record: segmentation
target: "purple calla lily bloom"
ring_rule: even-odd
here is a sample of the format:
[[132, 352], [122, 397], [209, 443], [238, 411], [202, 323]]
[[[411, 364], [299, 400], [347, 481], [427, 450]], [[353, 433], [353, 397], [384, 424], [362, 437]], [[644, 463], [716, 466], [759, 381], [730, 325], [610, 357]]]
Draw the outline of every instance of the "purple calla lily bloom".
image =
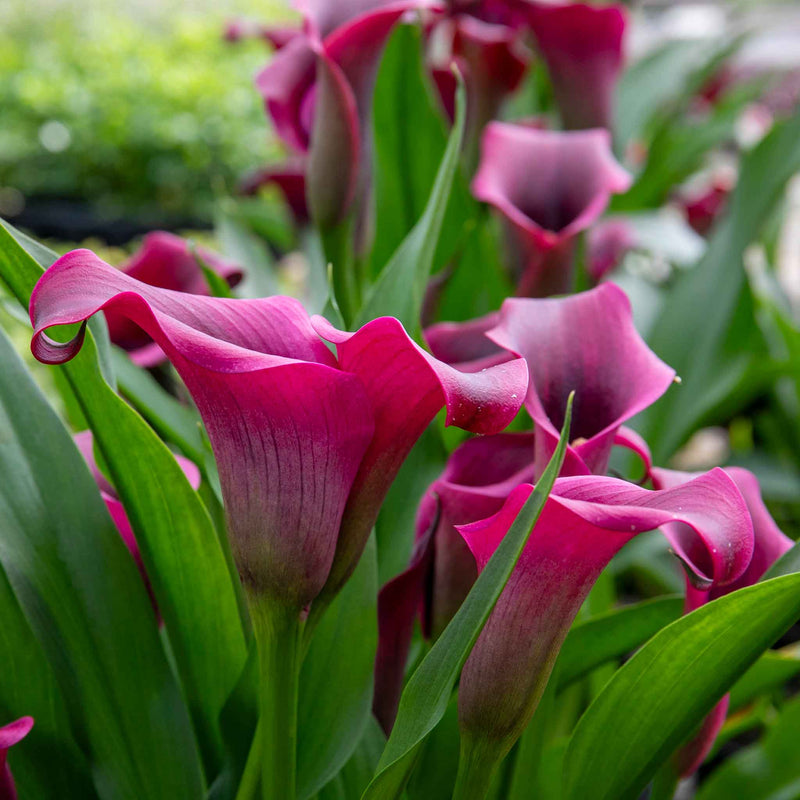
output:
[[588, 268], [589, 276], [595, 284], [599, 283], [620, 264], [626, 254], [637, 245], [636, 233], [632, 226], [624, 218], [608, 218], [595, 226], [589, 231], [587, 244], [588, 252]]
[[[754, 538], [753, 556], [745, 572], [736, 580], [726, 585], [699, 589], [687, 580], [685, 612], [689, 613], [710, 601], [741, 588], [755, 584], [778, 559], [793, 546], [794, 542], [780, 530], [764, 504], [757, 478], [749, 471], [740, 467], [726, 467], [725, 471], [737, 486], [743, 497], [753, 522]], [[676, 754], [676, 766], [680, 774], [685, 777], [695, 772], [703, 762], [710, 751], [725, 721], [730, 697], [726, 695], [706, 718], [698, 734]], [[657, 468], [651, 468], [653, 484], [656, 488], [670, 488], [683, 485], [695, 478], [695, 474]], [[678, 530], [681, 523], [673, 523]]]
[[276, 50], [280, 49], [301, 32], [297, 28], [291, 27], [270, 26], [256, 20], [245, 18], [235, 18], [226, 23], [223, 36], [226, 42], [235, 43], [249, 39], [260, 39], [267, 43]]
[[[34, 356], [46, 363], [64, 363], [82, 347], [82, 332], [66, 345], [52, 341], [44, 333], [51, 326], [82, 321], [101, 310], [110, 310], [143, 328], [162, 348], [183, 379], [204, 420], [218, 464], [233, 553], [246, 588], [252, 594], [265, 596], [285, 608], [300, 610], [309, 606], [327, 584], [330, 596], [355, 568], [384, 496], [402, 462], [420, 434], [444, 405], [448, 411], [448, 423], [487, 434], [501, 430], [517, 413], [527, 386], [527, 367], [521, 358], [477, 375], [462, 373], [436, 360], [415, 345], [397, 320], [382, 317], [352, 334], [340, 333], [319, 318], [312, 322], [298, 301], [284, 297], [244, 300], [187, 295], [142, 284], [109, 266], [87, 250], [78, 250], [61, 257], [41, 278], [31, 297]], [[331, 353], [322, 336], [337, 344], [338, 358]]]
[[[492, 749], [499, 759], [509, 750], [528, 723], [543, 692], [559, 650], [571, 624], [595, 581], [614, 555], [638, 533], [660, 528], [699, 586], [728, 586], [745, 572], [753, 551], [753, 526], [744, 500], [730, 477], [719, 468], [679, 486], [654, 492], [620, 480], [593, 475], [559, 478], [509, 580], [465, 664], [459, 688], [459, 720], [466, 747], [478, 745]], [[513, 489], [501, 511], [487, 519], [458, 528], [483, 569], [534, 488], [528, 483]]]
[[572, 249], [575, 236], [593, 224], [605, 210], [612, 194], [624, 191], [629, 187], [631, 177], [612, 156], [609, 132], [600, 129], [584, 131], [558, 132], [542, 130], [529, 126], [494, 122], [488, 125], [483, 135], [481, 163], [472, 184], [472, 191], [476, 198], [493, 206], [505, 219], [519, 278], [518, 294], [524, 296], [544, 296], [566, 292], [572, 283]]
[[458, 64], [466, 85], [467, 95], [466, 152], [477, 151], [480, 135], [485, 125], [497, 116], [504, 100], [518, 88], [527, 70], [531, 55], [522, 42], [523, 31], [510, 25], [487, 21], [481, 15], [482, 7], [470, 8], [469, 13], [457, 13], [443, 19], [432, 28], [429, 50], [437, 56], [432, 65], [434, 79], [439, 90], [443, 107], [452, 122], [455, 115], [455, 96], [457, 83], [451, 68], [453, 60]]
[[379, 646], [376, 660], [374, 710], [385, 731], [390, 732], [396, 714], [414, 621], [419, 615], [425, 638], [436, 639], [455, 614], [477, 578], [475, 560], [456, 528], [460, 524], [477, 521], [499, 511], [513, 488], [533, 478], [533, 435], [525, 433], [508, 433], [468, 440], [453, 452], [443, 473], [429, 488], [421, 501], [417, 518], [415, 548], [408, 569], [384, 586], [379, 595]]
[[[73, 439], [97, 485], [105, 505], [119, 533], [134, 560], [148, 591], [155, 610], [159, 613], [149, 579], [146, 573], [136, 538], [126, 512], [116, 490], [102, 473], [95, 459], [92, 432], [87, 430], [74, 434]], [[176, 455], [176, 459], [193, 489], [197, 490], [201, 482], [200, 472], [194, 463], [184, 457]]]
[[[193, 294], [208, 295], [209, 289], [201, 268], [187, 241], [168, 232], [156, 231], [145, 236], [140, 249], [120, 268], [123, 272], [138, 281], [161, 288]], [[111, 341], [128, 351], [134, 363], [142, 367], [152, 367], [164, 361], [165, 357], [162, 351], [147, 334], [124, 318], [108, 312], [106, 316]], [[242, 279], [244, 273], [240, 267], [199, 246], [195, 251], [202, 260], [231, 286], [237, 285]]]
[[310, 209], [316, 222], [324, 226], [334, 225], [345, 217], [357, 196], [363, 195], [369, 172], [369, 150], [367, 141], [371, 114], [371, 101], [379, 59], [392, 28], [406, 11], [430, 5], [426, 0], [344, 0], [334, 3], [317, 0], [297, 0], [296, 5], [304, 17], [303, 31], [283, 46], [255, 81], [279, 135], [293, 150], [308, 155], [307, 191]]
[[563, 412], [569, 392], [575, 391], [572, 430], [573, 439], [568, 448], [562, 474], [604, 474], [612, 447], [624, 422], [653, 403], [668, 389], [676, 373], [651, 351], [635, 329], [629, 299], [615, 284], [605, 283], [592, 290], [565, 298], [535, 299], [511, 299], [504, 301], [498, 325], [487, 334], [497, 345], [526, 359], [532, 377], [525, 404], [534, 421], [536, 436], [536, 468], [539, 475], [555, 450], [563, 420]]
[[33, 718], [26, 716], [6, 725], [0, 729], [0, 800], [17, 800], [17, 793], [12, 774], [7, 762], [7, 757], [9, 749], [18, 743], [28, 735], [34, 724]]
[[623, 40], [626, 24], [624, 8], [620, 5], [593, 6], [581, 3], [555, 4], [531, 3], [528, 13], [528, 22], [535, 36], [539, 50], [547, 64], [554, 92], [564, 126], [569, 129], [582, 129], [599, 127], [612, 128], [614, 93], [623, 62]]
[[605, 473], [612, 446], [619, 444], [638, 453], [649, 467], [647, 445], [633, 432], [623, 427], [625, 422], [657, 400], [675, 380], [675, 371], [662, 362], [647, 346], [634, 327], [629, 299], [616, 284], [606, 283], [586, 292], [563, 298], [533, 299], [514, 298], [504, 301], [501, 311], [464, 323], [440, 323], [425, 330], [426, 341], [436, 357], [467, 372], [477, 371], [517, 354], [527, 361], [531, 376], [525, 406], [533, 419], [536, 433], [536, 475], [540, 474], [556, 447], [567, 396], [575, 389], [572, 430], [574, 437], [567, 450], [562, 475]]

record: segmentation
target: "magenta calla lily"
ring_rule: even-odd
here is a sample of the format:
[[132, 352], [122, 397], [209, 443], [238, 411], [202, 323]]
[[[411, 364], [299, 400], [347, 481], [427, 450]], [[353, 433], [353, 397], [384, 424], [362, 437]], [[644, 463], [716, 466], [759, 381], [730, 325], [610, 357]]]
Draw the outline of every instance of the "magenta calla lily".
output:
[[529, 126], [495, 122], [488, 125], [483, 136], [480, 166], [472, 184], [472, 191], [476, 198], [493, 206], [505, 219], [520, 277], [518, 294], [526, 296], [544, 296], [568, 291], [572, 280], [572, 243], [576, 235], [590, 227], [605, 210], [612, 194], [624, 191], [630, 186], [631, 177], [612, 156], [609, 133], [604, 130], [561, 132], [542, 130]]
[[[156, 603], [133, 530], [123, 505], [115, 489], [103, 474], [95, 460], [92, 433], [87, 430], [74, 435], [73, 440], [84, 459], [96, 483], [108, 511], [122, 539], [132, 556], [147, 588], [154, 606], [157, 610]], [[193, 462], [177, 454], [176, 459], [193, 489], [197, 490], [201, 483], [200, 471]]]
[[[187, 241], [170, 233], [158, 231], [145, 235], [141, 248], [121, 268], [124, 273], [138, 281], [160, 288], [200, 295], [209, 295], [209, 289], [201, 267]], [[106, 316], [112, 341], [130, 353], [132, 359], [138, 366], [147, 367], [155, 366], [164, 360], [164, 354], [148, 335], [123, 317], [107, 311]], [[241, 268], [204, 248], [198, 247], [195, 252], [203, 261], [231, 286], [237, 285], [242, 279], [244, 274]]]
[[624, 292], [614, 284], [605, 283], [587, 292], [564, 298], [536, 299], [511, 299], [504, 301], [498, 325], [487, 334], [497, 345], [524, 358], [530, 367], [531, 379], [525, 405], [535, 424], [537, 475], [541, 472], [555, 449], [568, 395], [575, 390], [571, 441], [561, 474], [604, 474], [615, 439], [624, 423], [658, 399], [674, 381], [675, 373], [649, 349], [634, 327], [630, 303]]
[[614, 94], [623, 63], [623, 41], [626, 25], [625, 9], [619, 4], [596, 6], [580, 3], [552, 4], [532, 3], [528, 12], [528, 21], [536, 40], [539, 51], [547, 64], [554, 92], [564, 126], [569, 129], [582, 129], [600, 127], [611, 128], [614, 108]]
[[353, 491], [344, 513], [336, 557], [329, 581], [329, 588], [336, 592], [349, 576], [374, 524], [381, 503], [397, 471], [416, 440], [443, 406], [447, 409], [446, 424], [483, 434], [497, 433], [508, 425], [521, 407], [520, 387], [527, 386], [528, 374], [524, 361], [516, 359], [478, 373], [464, 373], [437, 360], [413, 343], [397, 320], [388, 317], [374, 320], [353, 334], [338, 331], [321, 317], [315, 317], [312, 322], [319, 334], [337, 346], [340, 367], [360, 377], [375, 413], [375, 433], [354, 482]]
[[8, 751], [26, 737], [34, 725], [33, 717], [25, 716], [0, 728], [0, 800], [17, 800], [17, 792], [11, 771], [7, 762]]
[[[34, 355], [45, 363], [63, 363], [80, 350], [82, 333], [66, 345], [54, 342], [43, 333], [51, 326], [82, 321], [101, 310], [110, 310], [142, 327], [165, 352], [187, 385], [204, 420], [218, 464], [233, 553], [246, 588], [290, 608], [305, 609], [331, 580], [337, 589], [354, 569], [392, 479], [419, 435], [443, 406], [448, 408], [448, 422], [480, 433], [501, 430], [518, 412], [527, 384], [527, 367], [520, 359], [477, 375], [465, 374], [438, 362], [413, 343], [397, 320], [386, 318], [373, 321], [354, 334], [339, 333], [322, 319], [311, 321], [298, 301], [284, 297], [244, 300], [186, 295], [141, 284], [106, 264], [89, 251], [79, 250], [60, 258], [39, 281], [31, 299]], [[319, 333], [339, 347], [338, 360], [329, 350]]]
[[496, 117], [505, 98], [518, 88], [527, 70], [530, 60], [530, 53], [522, 42], [522, 31], [509, 25], [483, 20], [480, 13], [483, 9], [479, 6], [466, 13], [457, 13], [442, 20], [434, 27], [431, 37], [433, 51], [442, 51], [439, 63], [434, 63], [434, 78], [439, 89], [443, 106], [452, 121], [455, 114], [456, 81], [451, 69], [451, 62], [456, 61], [463, 75], [467, 91], [467, 149], [476, 149], [480, 134], [486, 124]]
[[302, 32], [288, 41], [255, 80], [279, 135], [293, 150], [308, 155], [308, 201], [315, 221], [324, 226], [336, 224], [345, 217], [358, 194], [363, 195], [369, 171], [368, 131], [371, 117], [372, 97], [379, 59], [391, 30], [406, 11], [430, 5], [426, 0], [344, 0], [334, 3], [317, 0], [296, 0], [304, 19]]
[[636, 233], [632, 226], [625, 220], [621, 218], [610, 218], [600, 222], [589, 231], [587, 244], [588, 254], [588, 270], [589, 276], [595, 284], [600, 282], [621, 263], [625, 255], [637, 245]]
[[387, 732], [391, 729], [396, 712], [414, 621], [419, 616], [425, 638], [438, 638], [466, 597], [478, 575], [474, 558], [455, 526], [483, 519], [500, 510], [512, 489], [522, 483], [533, 479], [533, 435], [525, 433], [502, 433], [497, 435], [470, 439], [453, 452], [443, 473], [428, 489], [421, 502], [417, 516], [415, 548], [408, 569], [382, 587], [379, 597], [379, 643], [375, 677], [374, 712]]
[[[744, 574], [753, 552], [753, 528], [747, 508], [733, 481], [721, 470], [715, 470], [683, 485], [659, 491], [650, 491], [618, 479], [591, 475], [558, 479], [518, 563], [463, 668], [459, 693], [459, 719], [465, 740], [489, 742], [501, 752], [507, 752], [527, 724], [543, 692], [564, 637], [590, 589], [612, 557], [636, 534], [664, 526], [663, 533], [698, 584], [720, 586], [728, 585]], [[514, 489], [500, 512], [485, 520], [458, 528], [474, 555], [480, 570], [485, 566], [534, 488], [528, 483]], [[679, 531], [674, 526], [676, 520], [684, 524]]]
[[427, 345], [435, 357], [463, 371], [478, 372], [486, 367], [505, 362], [513, 357], [509, 352], [502, 349], [485, 334], [496, 327], [500, 319], [500, 312], [493, 312], [488, 315], [461, 323], [445, 322], [435, 324], [424, 329], [424, 337]]
[[[757, 478], [749, 471], [740, 467], [726, 467], [725, 471], [737, 486], [743, 497], [753, 523], [754, 545], [752, 558], [743, 574], [736, 580], [724, 586], [697, 587], [687, 580], [686, 597], [686, 613], [690, 612], [708, 602], [738, 589], [755, 584], [778, 559], [793, 546], [794, 542], [780, 530], [764, 504]], [[726, 718], [729, 700], [727, 694], [707, 717], [697, 735], [676, 754], [676, 766], [681, 775], [688, 776], [698, 769], [710, 751]], [[683, 485], [694, 478], [695, 474], [657, 468], [653, 468], [651, 472], [653, 483], [657, 488], [670, 488]], [[674, 523], [678, 529], [682, 523]]]

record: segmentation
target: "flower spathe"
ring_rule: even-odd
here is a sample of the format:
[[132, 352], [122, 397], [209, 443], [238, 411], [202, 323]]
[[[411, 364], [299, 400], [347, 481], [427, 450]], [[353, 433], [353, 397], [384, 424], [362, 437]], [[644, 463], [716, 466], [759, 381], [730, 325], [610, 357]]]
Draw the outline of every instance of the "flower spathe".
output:
[[7, 762], [7, 758], [9, 749], [24, 739], [32, 729], [34, 722], [32, 717], [26, 716], [18, 719], [0, 728], [0, 800], [17, 800], [17, 793], [12, 774]]
[[[196, 248], [196, 256], [186, 240], [167, 232], [155, 231], [145, 236], [140, 248], [121, 268], [124, 273], [138, 281], [157, 287], [193, 294], [209, 295], [209, 288], [199, 262], [198, 257], [232, 287], [241, 281], [244, 273], [240, 267], [202, 247]], [[146, 333], [123, 317], [116, 315], [112, 311], [106, 313], [110, 337], [113, 342], [129, 352], [132, 359], [138, 366], [147, 367], [155, 366], [164, 360], [164, 354]]]
[[281, 48], [257, 78], [256, 83], [279, 136], [296, 152], [308, 155], [307, 189], [309, 206], [316, 222], [324, 226], [334, 225], [345, 217], [359, 192], [363, 193], [368, 174], [369, 149], [367, 143], [374, 85], [379, 59], [392, 28], [406, 11], [428, 5], [425, 0], [343, 0], [333, 3], [316, 0], [297, 0], [295, 5], [303, 15], [303, 29]]
[[478, 575], [474, 558], [455, 526], [486, 518], [500, 510], [512, 489], [521, 483], [533, 480], [533, 436], [528, 433], [502, 433], [498, 435], [469, 439], [453, 452], [443, 473], [427, 490], [420, 504], [416, 524], [416, 544], [408, 569], [384, 586], [379, 595], [379, 644], [376, 662], [374, 706], [375, 715], [388, 733], [394, 722], [414, 621], [419, 615], [424, 637], [434, 639], [440, 635], [466, 597]]
[[611, 128], [613, 119], [614, 94], [623, 63], [623, 41], [626, 25], [625, 9], [619, 4], [598, 6], [581, 3], [553, 4], [534, 2], [529, 5], [528, 22], [534, 34], [539, 51], [547, 64], [557, 104], [565, 127], [569, 129]]
[[[753, 528], [747, 508], [733, 481], [718, 468], [678, 487], [653, 492], [618, 479], [591, 475], [559, 478], [511, 576], [463, 668], [459, 693], [459, 717], [463, 737], [489, 743], [499, 752], [505, 754], [527, 725], [543, 692], [564, 637], [594, 582], [617, 551], [639, 533], [661, 527], [672, 548], [700, 584], [719, 586], [730, 584], [743, 574], [753, 553]], [[480, 570], [485, 566], [534, 488], [528, 483], [514, 489], [500, 512], [487, 519], [458, 528], [474, 555]], [[679, 532], [670, 526], [676, 521], [684, 524]]]
[[486, 124], [497, 116], [505, 99], [519, 87], [530, 63], [530, 53], [523, 43], [521, 29], [498, 21], [493, 14], [485, 15], [481, 4], [461, 9], [457, 5], [452, 14], [434, 25], [429, 40], [429, 50], [433, 55], [433, 76], [439, 91], [444, 109], [452, 122], [455, 116], [455, 98], [457, 81], [452, 70], [453, 61], [457, 63], [464, 78], [467, 94], [466, 149], [468, 153], [477, 152], [480, 134]]
[[487, 126], [483, 134], [480, 166], [472, 184], [472, 192], [476, 198], [493, 206], [503, 217], [507, 225], [519, 275], [519, 294], [526, 296], [544, 296], [568, 291], [572, 280], [571, 260], [573, 239], [597, 220], [605, 210], [612, 194], [626, 191], [632, 179], [612, 154], [609, 132], [601, 129], [564, 132], [542, 130], [531, 126], [494, 122]]
[[[687, 579], [685, 612], [690, 612], [715, 599], [741, 588], [755, 584], [780, 557], [792, 547], [793, 541], [780, 530], [763, 502], [758, 479], [750, 471], [740, 467], [726, 467], [725, 471], [736, 485], [744, 499], [753, 523], [754, 541], [753, 555], [745, 572], [734, 581], [724, 586], [697, 587]], [[717, 736], [725, 721], [729, 703], [729, 695], [725, 695], [705, 719], [697, 735], [676, 754], [675, 765], [681, 776], [689, 776], [698, 769], [712, 748]], [[683, 485], [694, 478], [694, 474], [652, 467], [651, 472], [654, 487], [667, 488]]]
[[624, 423], [657, 400], [673, 382], [676, 373], [651, 351], [635, 329], [629, 300], [623, 291], [613, 283], [605, 283], [589, 291], [563, 298], [533, 299], [512, 298], [504, 301], [497, 326], [487, 332], [487, 336], [499, 346], [525, 359], [529, 367], [531, 379], [525, 405], [534, 422], [536, 437], [536, 468], [539, 475], [556, 448], [568, 395], [575, 391], [570, 444], [561, 474], [605, 473], [612, 447]]
[[[53, 342], [43, 333], [47, 327], [85, 320], [97, 311], [109, 309], [143, 328], [167, 354], [186, 384], [204, 420], [217, 461], [234, 557], [247, 590], [295, 610], [307, 607], [326, 585], [337, 552], [336, 574], [341, 581], [356, 565], [386, 489], [416, 438], [444, 404], [448, 407], [448, 421], [478, 431], [501, 430], [516, 413], [527, 385], [527, 368], [521, 359], [479, 375], [464, 375], [426, 355], [414, 344], [396, 320], [379, 318], [354, 334], [341, 334], [318, 319], [313, 324], [298, 301], [284, 297], [244, 300], [186, 295], [142, 284], [113, 269], [87, 250], [78, 250], [59, 259], [38, 282], [31, 299], [34, 355], [45, 363], [63, 363], [79, 351], [83, 332], [66, 345]], [[337, 360], [315, 329], [338, 342], [340, 353]]]
[[497, 433], [509, 424], [521, 407], [523, 398], [519, 393], [521, 387], [527, 387], [528, 371], [523, 359], [514, 359], [478, 373], [462, 372], [435, 359], [411, 341], [401, 324], [393, 318], [377, 318], [352, 334], [339, 332], [322, 317], [313, 317], [313, 324], [318, 333], [336, 346], [340, 365], [360, 378], [374, 409], [375, 433], [354, 482], [353, 490], [344, 513], [336, 556], [329, 580], [329, 592], [338, 590], [352, 571], [374, 524], [382, 501], [403, 461], [415, 442], [442, 407], [447, 409], [446, 424], [483, 434]]

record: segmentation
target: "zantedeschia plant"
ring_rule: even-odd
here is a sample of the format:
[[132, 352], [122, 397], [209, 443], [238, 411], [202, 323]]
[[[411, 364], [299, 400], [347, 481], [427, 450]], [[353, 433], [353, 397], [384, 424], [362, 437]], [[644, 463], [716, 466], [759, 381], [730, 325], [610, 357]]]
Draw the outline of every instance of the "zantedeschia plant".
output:
[[[781, 122], [752, 150], [739, 150], [737, 133], [759, 88], [739, 86], [699, 105], [696, 92], [734, 51], [673, 42], [625, 65], [624, 39], [646, 42], [639, 15], [618, 5], [510, 0], [294, 0], [298, 23], [235, 19], [219, 34], [230, 43], [258, 38], [269, 52], [255, 82], [274, 132], [275, 154], [234, 181], [200, 247], [172, 233], [150, 232], [127, 261], [82, 247], [57, 254], [3, 222], [0, 229], [0, 357], [0, 712], [0, 800], [176, 800], [564, 800], [789, 798], [800, 783], [796, 745], [800, 560], [793, 542], [800, 518], [800, 341], [791, 293], [796, 203], [781, 204], [784, 186], [800, 168], [800, 114]], [[725, 201], [689, 193], [720, 161], [725, 149]], [[33, 359], [14, 352], [29, 337]]]

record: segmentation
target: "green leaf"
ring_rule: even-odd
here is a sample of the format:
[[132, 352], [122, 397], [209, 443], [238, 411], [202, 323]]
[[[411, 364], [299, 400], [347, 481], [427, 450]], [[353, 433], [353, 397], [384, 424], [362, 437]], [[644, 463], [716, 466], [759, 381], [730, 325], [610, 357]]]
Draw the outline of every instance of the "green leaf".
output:
[[16, 786], [21, 797], [56, 797], [89, 800], [97, 797], [86, 761], [74, 740], [66, 707], [54, 674], [19, 605], [4, 572], [0, 566], [0, 662], [3, 666], [3, 679], [0, 683], [0, 725], [25, 716], [32, 716], [35, 721], [34, 728], [22, 742], [14, 747], [11, 759]]
[[242, 297], [262, 297], [280, 293], [274, 269], [274, 259], [268, 247], [261, 238], [256, 235], [242, 216], [240, 209], [233, 201], [222, 203], [216, 212], [215, 225], [215, 236], [225, 256], [245, 269], [245, 278], [237, 288], [237, 294]]
[[203, 779], [189, 716], [163, 652], [152, 607], [139, 574], [100, 497], [97, 487], [67, 431], [32, 381], [5, 337], [0, 335], [0, 473], [4, 476], [0, 486], [0, 560], [23, 610], [59, 682], [79, 739], [86, 744], [101, 797], [194, 798], [202, 796]]
[[[374, 128], [378, 133], [375, 142], [376, 233], [371, 256], [372, 273], [377, 274], [423, 214], [431, 192], [438, 167], [448, 144], [445, 122], [426, 71], [422, 33], [419, 25], [398, 25], [382, 56], [374, 97]], [[449, 257], [471, 212], [477, 205], [471, 197], [461, 173], [456, 176], [433, 268], [438, 269]]]
[[185, 456], [201, 466], [209, 453], [204, 445], [199, 414], [193, 409], [180, 403], [162, 387], [148, 371], [138, 368], [124, 350], [112, 348], [112, 361], [120, 393], [134, 406], [159, 434], [164, 439], [178, 446]]
[[658, 598], [596, 616], [572, 628], [560, 651], [554, 672], [559, 689], [588, 674], [604, 663], [627, 654], [681, 616], [684, 602], [680, 596]]
[[386, 741], [384, 734], [374, 717], [370, 717], [365, 731], [358, 743], [353, 754], [338, 775], [320, 791], [314, 800], [356, 800], [369, 782], [377, 764]]
[[352, 577], [324, 614], [316, 628], [301, 669], [298, 715], [298, 796], [303, 800], [315, 794], [335, 776], [352, 755], [365, 730], [371, 714], [374, 663], [377, 647], [377, 604], [378, 584], [375, 540], [372, 536]]
[[[100, 371], [94, 337], [87, 335], [81, 354], [61, 368], [92, 429], [96, 443], [131, 522], [164, 623], [210, 777], [222, 761], [222, 744], [218, 716], [240, 673], [246, 654], [239, 603], [225, 553], [205, 506], [189, 484], [175, 458], [144, 420], [110, 388]], [[19, 246], [9, 230], [0, 230], [0, 274], [11, 284], [19, 301], [27, 306], [29, 290], [41, 274], [41, 266]], [[56, 257], [39, 248], [38, 255], [49, 263]]]
[[424, 296], [434, 263], [434, 257], [443, 227], [443, 223], [459, 161], [465, 125], [466, 109], [464, 82], [459, 78], [456, 119], [429, 198], [423, 214], [410, 233], [406, 236], [380, 274], [357, 316], [356, 328], [377, 317], [388, 315], [397, 317], [409, 331], [416, 332], [420, 325], [420, 313]]
[[776, 650], [770, 650], [763, 654], [758, 660], [736, 683], [730, 691], [730, 710], [734, 711], [752, 702], [761, 695], [781, 688], [786, 681], [800, 673], [800, 645], [795, 644]]
[[409, 680], [401, 697], [397, 718], [377, 769], [375, 777], [363, 795], [364, 800], [386, 800], [399, 796], [408, 778], [422, 743], [444, 715], [454, 686], [460, 671], [514, 568], [532, 530], [542, 511], [562, 464], [568, 440], [572, 409], [572, 394], [567, 405], [564, 425], [558, 446], [546, 469], [506, 535], [480, 575], [461, 607]]
[[615, 122], [615, 136], [623, 145], [635, 138], [644, 139], [646, 125], [666, 104], [674, 102], [681, 95], [690, 76], [706, 59], [708, 45], [706, 41], [699, 42], [690, 40], [670, 42], [658, 48], [626, 69], [621, 78], [617, 91]]
[[744, 159], [737, 187], [731, 199], [727, 216], [716, 227], [705, 256], [693, 270], [681, 276], [668, 296], [649, 339], [649, 344], [660, 357], [677, 370], [683, 381], [647, 411], [638, 426], [651, 446], [656, 463], [663, 463], [714, 409], [739, 398], [739, 404], [758, 387], [747, 382], [760, 352], [760, 337], [753, 320], [753, 301], [746, 283], [743, 259], [744, 250], [758, 235], [781, 198], [786, 181], [800, 169], [800, 117], [799, 113], [787, 121], [776, 124], [768, 136]]
[[795, 800], [800, 796], [800, 762], [797, 757], [797, 743], [800, 738], [800, 698], [794, 698], [784, 709], [762, 742], [740, 751], [720, 766], [701, 787], [697, 795], [697, 800]]
[[637, 797], [660, 766], [690, 734], [741, 674], [800, 616], [800, 575], [792, 575], [739, 590], [712, 602], [677, 621], [660, 632], [614, 675], [580, 720], [569, 745], [564, 768], [565, 800], [577, 800], [592, 796], [593, 800], [626, 800]]

